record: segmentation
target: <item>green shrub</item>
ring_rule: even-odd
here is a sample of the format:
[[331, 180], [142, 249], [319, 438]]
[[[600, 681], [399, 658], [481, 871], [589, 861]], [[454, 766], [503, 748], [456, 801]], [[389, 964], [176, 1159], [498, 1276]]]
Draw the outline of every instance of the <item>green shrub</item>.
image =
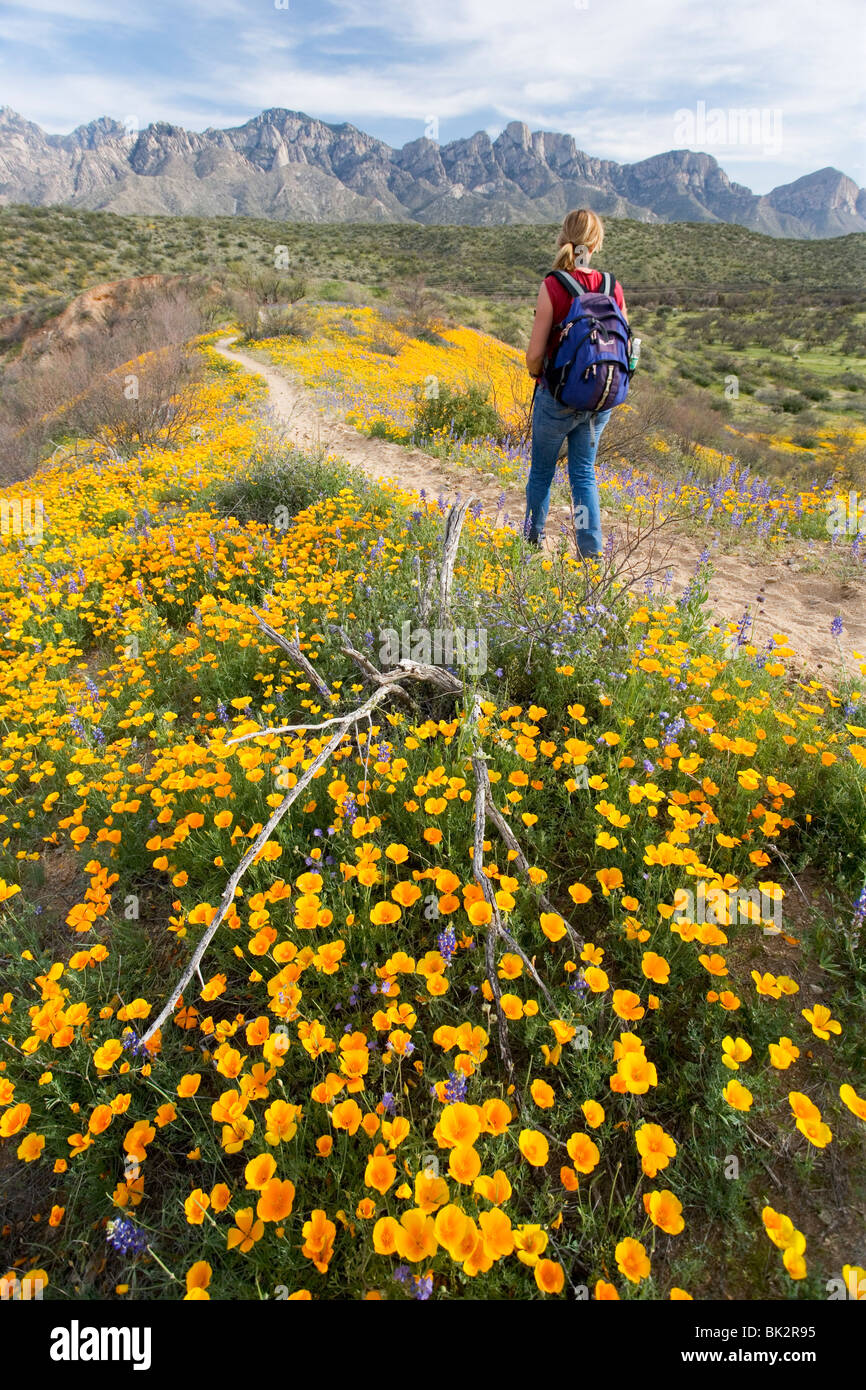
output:
[[469, 384], [460, 391], [440, 384], [437, 395], [428, 397], [419, 392], [416, 398], [414, 429], [416, 437], [423, 439], [442, 431], [450, 432], [457, 438], [503, 437], [505, 430], [504, 424], [491, 402], [489, 388], [476, 384]]
[[387, 420], [380, 418], [373, 421], [370, 425], [367, 432], [371, 438], [379, 439], [399, 443], [406, 443], [408, 442], [405, 436], [395, 431]]
[[350, 299], [348, 283], [338, 280], [332, 279], [323, 281], [316, 286], [316, 297], [322, 301], [339, 303], [346, 302]]
[[781, 410], [786, 413], [798, 414], [808, 408], [809, 402], [802, 396], [798, 394], [792, 394], [785, 397], [781, 402]]
[[199, 494], [201, 507], [211, 506], [222, 517], [233, 516], [242, 524], [249, 522], [263, 523], [284, 530], [286, 521], [322, 497], [336, 496], [342, 488], [352, 485], [356, 491], [365, 487], [365, 480], [346, 464], [308, 454], [303, 455], [286, 445], [276, 449], [264, 449], [252, 456], [246, 469], [233, 478], [218, 482]]

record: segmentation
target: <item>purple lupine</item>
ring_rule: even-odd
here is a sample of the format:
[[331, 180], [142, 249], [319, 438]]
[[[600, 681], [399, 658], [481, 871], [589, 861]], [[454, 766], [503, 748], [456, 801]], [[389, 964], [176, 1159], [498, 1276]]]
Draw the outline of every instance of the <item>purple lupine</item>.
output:
[[118, 1252], [125, 1255], [138, 1255], [144, 1253], [148, 1245], [148, 1240], [144, 1231], [133, 1223], [129, 1218], [121, 1217], [111, 1222], [106, 1229], [106, 1241]]
[[448, 1104], [461, 1103], [465, 1101], [468, 1083], [466, 1076], [452, 1071], [445, 1085], [445, 1099]]
[[575, 992], [579, 995], [580, 1001], [582, 1002], [589, 990], [589, 986], [586, 980], [583, 967], [577, 973], [575, 978], [569, 986], [570, 991]]
[[457, 944], [456, 935], [453, 927], [450, 926], [437, 936], [437, 945], [440, 952], [448, 965], [450, 963], [457, 949]]

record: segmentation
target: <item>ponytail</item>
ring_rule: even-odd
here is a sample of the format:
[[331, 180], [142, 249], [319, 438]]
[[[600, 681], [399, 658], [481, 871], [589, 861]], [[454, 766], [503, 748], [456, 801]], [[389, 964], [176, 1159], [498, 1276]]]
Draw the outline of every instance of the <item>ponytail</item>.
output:
[[588, 209], [577, 209], [569, 212], [564, 219], [557, 243], [558, 248], [554, 262], [554, 269], [572, 272], [577, 268], [586, 265], [590, 255], [601, 248], [604, 238], [604, 228], [600, 218]]

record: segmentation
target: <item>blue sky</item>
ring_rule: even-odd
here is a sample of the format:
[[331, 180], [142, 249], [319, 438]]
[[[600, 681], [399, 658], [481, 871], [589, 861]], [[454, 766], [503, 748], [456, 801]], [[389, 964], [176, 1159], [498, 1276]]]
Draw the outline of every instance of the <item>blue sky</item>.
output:
[[[509, 120], [523, 120], [533, 129], [566, 131], [590, 154], [628, 163], [671, 148], [704, 149], [716, 157], [732, 178], [760, 192], [830, 164], [866, 185], [866, 130], [861, 73], [866, 42], [866, 7], [861, 0], [764, 0], [528, 0], [287, 0], [221, 0], [0, 0], [0, 102], [57, 133], [104, 114], [142, 126], [163, 119], [195, 129], [240, 124], [265, 107], [282, 106], [334, 122], [347, 121], [396, 146], [422, 135], [433, 117], [442, 142], [485, 128], [494, 136]], [[743, 124], [734, 113], [746, 109], [762, 114]]]

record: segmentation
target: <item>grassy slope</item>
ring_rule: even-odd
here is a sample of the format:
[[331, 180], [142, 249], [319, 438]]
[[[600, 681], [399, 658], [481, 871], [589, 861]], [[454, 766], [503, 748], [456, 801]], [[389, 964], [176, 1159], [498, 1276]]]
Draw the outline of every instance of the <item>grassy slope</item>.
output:
[[[0, 210], [0, 307], [13, 308], [35, 296], [72, 294], [99, 280], [155, 272], [211, 271], [225, 261], [241, 257], [272, 265], [274, 246], [287, 246], [291, 266], [311, 275], [347, 279], [386, 289], [393, 278], [423, 272], [431, 286], [488, 297], [534, 295], [539, 273], [547, 269], [557, 228], [543, 225], [484, 228], [445, 226], [292, 224], [245, 218], [158, 218], [17, 205]], [[775, 239], [728, 224], [672, 224], [660, 226], [609, 220], [603, 260], [630, 286], [765, 286], [862, 288], [866, 259], [866, 233], [817, 242]]]

